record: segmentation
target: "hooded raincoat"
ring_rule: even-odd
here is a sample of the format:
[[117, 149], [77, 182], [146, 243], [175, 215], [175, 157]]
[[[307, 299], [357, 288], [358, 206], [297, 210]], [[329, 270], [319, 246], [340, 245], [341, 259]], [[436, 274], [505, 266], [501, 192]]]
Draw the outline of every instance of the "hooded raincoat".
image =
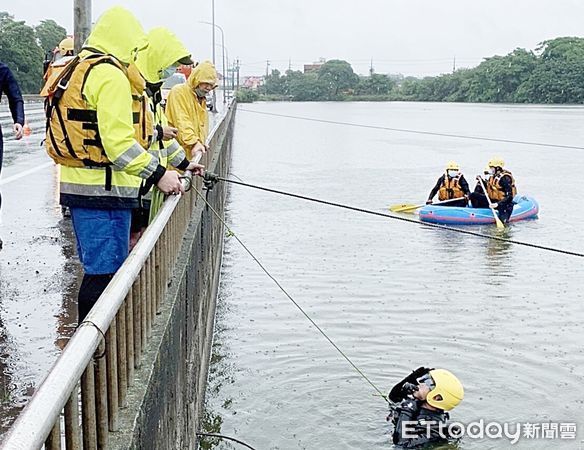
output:
[[[168, 121], [161, 104], [162, 72], [184, 58], [190, 57], [190, 53], [173, 32], [163, 26], [151, 29], [147, 36], [149, 44], [146, 50], [140, 52], [136, 61], [136, 66], [146, 81], [148, 98], [151, 111], [154, 117], [154, 123], [157, 131], [156, 136], [149, 149], [149, 153], [158, 158], [161, 165], [165, 167], [171, 166], [184, 171], [188, 166], [189, 162], [183, 149], [176, 139], [163, 140], [162, 127], [168, 126]], [[141, 194], [145, 201], [142, 205], [144, 212], [138, 213], [138, 219], [134, 218], [134, 226], [141, 228], [147, 224], [141, 221], [151, 221], [159, 209], [164, 199], [164, 195], [157, 189], [153, 191], [147, 183], [143, 183]]]
[[[151, 179], [155, 184], [164, 174], [165, 168], [159, 165], [158, 159], [144, 150], [135, 139], [135, 131], [133, 126], [131, 89], [127, 74], [112, 64], [98, 64], [91, 69], [83, 87], [82, 95], [88, 109], [96, 111], [98, 130], [104, 150], [108, 158], [113, 164], [109, 168], [101, 167], [73, 167], [62, 165], [60, 178], [61, 204], [73, 207], [114, 209], [123, 208], [134, 208], [138, 206], [138, 191], [142, 179]], [[110, 54], [125, 66], [133, 62], [138, 51], [147, 47], [148, 43], [141, 25], [131, 12], [121, 7], [115, 7], [108, 10], [99, 18], [80, 55], [81, 58], [94, 54]]]
[[178, 129], [177, 140], [188, 153], [196, 143], [206, 144], [209, 126], [208, 116], [205, 98], [201, 99], [197, 97], [195, 90], [200, 84], [205, 82], [217, 87], [217, 73], [215, 68], [210, 61], [203, 61], [193, 69], [188, 79], [186, 84], [178, 85], [173, 87], [170, 92], [167, 99], [166, 112], [168, 119], [170, 125]]
[[185, 169], [188, 164], [184, 150], [175, 139], [167, 140], [162, 139], [162, 127], [168, 126], [168, 120], [160, 103], [161, 97], [160, 90], [162, 82], [161, 75], [162, 71], [174, 65], [181, 59], [190, 57], [190, 53], [173, 32], [163, 27], [152, 28], [147, 37], [149, 45], [145, 50], [140, 52], [136, 61], [136, 65], [147, 83], [147, 91], [149, 98], [150, 108], [154, 116], [154, 123], [158, 131], [157, 136], [150, 147], [149, 152], [159, 159], [161, 165], [167, 168], [168, 164], [180, 169]]

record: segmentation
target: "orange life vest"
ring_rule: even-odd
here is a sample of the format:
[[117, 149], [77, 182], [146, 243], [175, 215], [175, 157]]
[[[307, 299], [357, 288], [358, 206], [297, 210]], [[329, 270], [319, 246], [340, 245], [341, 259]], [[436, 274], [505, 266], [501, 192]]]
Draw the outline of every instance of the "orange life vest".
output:
[[501, 187], [500, 180], [505, 176], [509, 176], [511, 180], [512, 190], [512, 196], [517, 195], [517, 191], [514, 178], [510, 172], [506, 170], [503, 170], [495, 176], [491, 176], [488, 181], [487, 186], [487, 192], [489, 197], [492, 202], [498, 202], [502, 201], [505, 197], [505, 193]]
[[147, 99], [143, 90], [144, 82], [139, 73], [131, 76], [123, 65], [112, 56], [100, 54], [91, 54], [81, 59], [75, 57], [49, 75], [40, 95], [46, 96], [45, 107], [47, 122], [47, 130], [45, 144], [47, 153], [56, 163], [72, 167], [95, 166], [107, 166], [111, 164], [103, 148], [99, 131], [96, 111], [89, 108], [82, 94], [85, 82], [92, 68], [103, 63], [112, 64], [123, 72], [129, 79], [132, 93], [132, 104], [135, 138], [142, 147], [147, 149], [152, 138], [153, 130], [153, 119], [147, 105]]
[[449, 178], [446, 172], [445, 173], [442, 184], [439, 189], [438, 195], [439, 201], [447, 200], [464, 197], [465, 195], [460, 186], [460, 180], [463, 174], [459, 173], [455, 178]]

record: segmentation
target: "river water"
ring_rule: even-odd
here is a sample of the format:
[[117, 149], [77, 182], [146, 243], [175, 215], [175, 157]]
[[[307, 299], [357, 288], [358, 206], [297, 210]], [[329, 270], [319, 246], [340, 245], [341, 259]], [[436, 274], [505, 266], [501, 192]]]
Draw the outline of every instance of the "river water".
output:
[[[465, 386], [465, 399], [452, 413], [452, 419], [467, 424], [478, 420], [510, 424], [577, 423], [576, 439], [534, 439], [523, 436], [514, 448], [583, 448], [584, 354], [582, 343], [582, 259], [348, 211], [231, 185], [228, 198], [227, 219], [234, 232], [351, 360], [384, 392], [417, 366], [444, 367], [454, 372]], [[449, 159], [456, 160], [470, 181], [494, 154], [502, 156], [516, 177], [519, 193], [534, 195], [541, 207], [539, 220], [512, 224], [502, 236], [584, 253], [584, 239], [575, 206], [583, 199], [582, 176], [584, 150], [452, 138], [302, 120], [262, 114], [258, 112], [412, 130], [577, 146], [584, 142], [584, 107], [567, 107], [408, 103], [260, 103], [239, 106], [235, 130], [232, 174], [247, 182], [378, 211], [396, 203], [422, 203]], [[382, 449], [391, 446], [386, 404], [319, 333], [231, 237], [226, 239], [218, 307], [213, 359], [207, 398], [207, 427], [242, 440], [259, 449]], [[509, 439], [465, 438], [457, 445], [461, 449], [510, 448]], [[473, 227], [475, 231], [496, 235], [494, 226]]]

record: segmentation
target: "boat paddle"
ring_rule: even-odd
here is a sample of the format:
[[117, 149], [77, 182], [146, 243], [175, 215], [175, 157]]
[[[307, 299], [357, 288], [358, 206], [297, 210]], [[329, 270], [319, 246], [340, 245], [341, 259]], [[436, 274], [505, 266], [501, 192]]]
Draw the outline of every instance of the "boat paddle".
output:
[[[409, 204], [399, 204], [393, 205], [389, 208], [391, 212], [396, 212], [405, 213], [413, 211], [426, 205], [426, 203], [417, 205]], [[442, 201], [430, 204], [433, 205], [431, 206], [445, 204], [450, 202], [462, 200], [464, 197], [462, 198], [455, 198]]]
[[505, 228], [505, 227], [503, 223], [498, 216], [498, 215], [488, 195], [487, 190], [481, 177], [477, 175], [477, 178], [480, 183], [488, 203], [489, 207], [491, 210], [493, 214], [497, 228], [500, 229]]

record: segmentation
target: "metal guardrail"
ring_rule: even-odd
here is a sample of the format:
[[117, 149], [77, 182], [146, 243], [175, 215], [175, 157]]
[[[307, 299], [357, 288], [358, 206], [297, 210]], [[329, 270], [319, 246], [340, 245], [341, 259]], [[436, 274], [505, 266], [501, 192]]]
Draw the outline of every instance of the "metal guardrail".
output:
[[[7, 434], [2, 444], [2, 450], [45, 448], [49, 450], [61, 450], [63, 436], [66, 449], [84, 449], [107, 448], [109, 431], [118, 431], [119, 410], [127, 405], [127, 389], [132, 386], [135, 369], [141, 368], [141, 357], [151, 335], [153, 323], [165, 297], [176, 259], [186, 230], [198, 201], [196, 193], [193, 189], [182, 195], [168, 196], [157, 215], [83, 322], [79, 326], [49, 373]], [[200, 160], [206, 166], [213, 160], [214, 145], [222, 121], [218, 121], [209, 135], [210, 150]], [[199, 179], [192, 179], [193, 184], [200, 190], [203, 182]]]

